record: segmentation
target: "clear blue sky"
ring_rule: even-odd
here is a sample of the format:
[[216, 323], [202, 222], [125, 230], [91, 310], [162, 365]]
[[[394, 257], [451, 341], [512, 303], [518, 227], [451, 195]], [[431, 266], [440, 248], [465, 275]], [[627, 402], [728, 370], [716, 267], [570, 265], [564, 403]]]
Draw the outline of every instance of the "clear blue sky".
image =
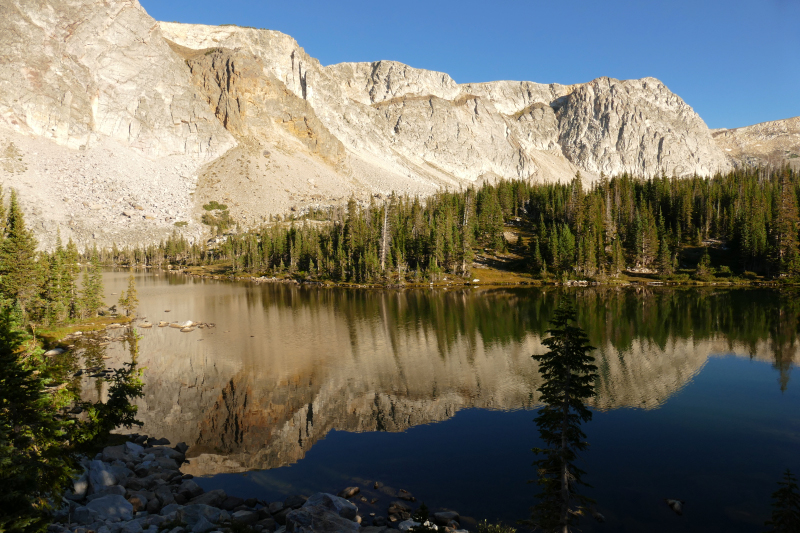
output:
[[711, 128], [736, 127], [800, 115], [800, 0], [611, 0], [541, 1], [409, 0], [394, 2], [351, 0], [302, 1], [250, 0], [139, 0], [150, 15], [159, 20], [218, 25], [233, 24], [277, 30], [290, 35], [324, 65], [348, 61], [396, 60], [415, 67], [447, 72], [459, 83], [507, 79], [566, 84], [585, 82], [601, 76], [625, 79], [653, 76], [661, 80], [696, 110]]

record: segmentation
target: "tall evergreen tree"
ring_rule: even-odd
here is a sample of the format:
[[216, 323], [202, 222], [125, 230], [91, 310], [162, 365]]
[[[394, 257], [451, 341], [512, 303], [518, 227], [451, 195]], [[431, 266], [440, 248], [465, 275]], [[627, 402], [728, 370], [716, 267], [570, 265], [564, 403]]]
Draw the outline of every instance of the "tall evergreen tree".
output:
[[89, 266], [84, 274], [83, 283], [83, 289], [81, 297], [81, 303], [84, 313], [90, 316], [96, 316], [99, 308], [103, 305], [103, 292], [102, 271], [98, 254], [96, 249], [92, 254]]
[[16, 192], [12, 190], [6, 228], [6, 237], [0, 245], [0, 293], [6, 298], [19, 301], [24, 313], [28, 311], [27, 307], [38, 294], [40, 287], [40, 273], [36, 251], [37, 243], [31, 231], [26, 228], [22, 212], [17, 200]]
[[548, 331], [549, 337], [542, 342], [549, 350], [546, 354], [532, 356], [539, 364], [539, 370], [544, 382], [539, 389], [540, 399], [544, 404], [535, 420], [545, 448], [534, 448], [534, 452], [541, 457], [534, 462], [538, 473], [538, 483], [542, 490], [537, 496], [539, 500], [533, 507], [530, 522], [535, 527], [548, 532], [568, 533], [577, 520], [582, 510], [591, 500], [577, 492], [578, 487], [585, 484], [582, 479], [584, 472], [576, 464], [578, 452], [586, 449], [585, 435], [579, 425], [592, 419], [592, 414], [584, 402], [595, 395], [595, 381], [597, 377], [597, 370], [585, 332], [575, 324], [575, 310], [570, 306], [562, 303], [556, 311]]
[[800, 491], [798, 488], [797, 480], [788, 468], [784, 474], [783, 480], [779, 482], [779, 489], [772, 494], [773, 500], [772, 505], [773, 509], [771, 518], [765, 522], [765, 525], [772, 526], [764, 533], [796, 533], [800, 531]]

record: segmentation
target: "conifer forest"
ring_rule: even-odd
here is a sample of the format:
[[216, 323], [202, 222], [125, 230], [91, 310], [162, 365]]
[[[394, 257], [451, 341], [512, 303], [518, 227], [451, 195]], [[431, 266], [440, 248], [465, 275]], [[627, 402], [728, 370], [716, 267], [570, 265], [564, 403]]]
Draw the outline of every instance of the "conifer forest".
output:
[[[104, 250], [100, 254], [101, 261], [127, 265], [199, 265], [227, 262], [232, 272], [299, 277], [305, 279], [358, 283], [402, 283], [408, 281], [433, 281], [445, 275], [469, 277], [476, 259], [512, 252], [519, 259], [510, 266], [544, 280], [582, 279], [608, 281], [625, 272], [651, 274], [667, 280], [785, 278], [800, 272], [798, 240], [798, 174], [787, 167], [779, 170], [743, 169], [711, 178], [637, 177], [625, 174], [586, 185], [578, 173], [571, 183], [542, 184], [519, 181], [502, 181], [458, 191], [443, 191], [425, 200], [395, 195], [363, 205], [351, 199], [345, 207], [313, 211], [301, 217], [288, 217], [249, 231], [229, 231], [226, 206], [217, 203], [206, 219], [218, 236], [207, 243], [190, 243], [176, 232], [167, 242], [141, 248]], [[522, 237], [514, 243], [507, 240], [509, 229]]]

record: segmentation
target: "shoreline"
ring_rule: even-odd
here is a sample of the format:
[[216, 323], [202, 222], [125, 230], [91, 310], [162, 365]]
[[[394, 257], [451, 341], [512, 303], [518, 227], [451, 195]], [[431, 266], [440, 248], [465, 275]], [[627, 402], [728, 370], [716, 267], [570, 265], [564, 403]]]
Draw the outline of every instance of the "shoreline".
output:
[[111, 265], [104, 268], [124, 270], [158, 271], [201, 279], [224, 281], [238, 281], [258, 284], [265, 283], [288, 284], [335, 289], [407, 290], [436, 288], [443, 289], [492, 288], [529, 287], [606, 287], [610, 288], [639, 287], [699, 288], [704, 287], [733, 288], [783, 288], [800, 287], [800, 281], [762, 280], [747, 280], [727, 281], [718, 279], [711, 281], [694, 280], [684, 281], [665, 280], [642, 278], [606, 280], [602, 281], [592, 280], [569, 280], [565, 281], [532, 279], [513, 279], [518, 273], [512, 272], [508, 281], [496, 280], [484, 281], [479, 278], [471, 280], [451, 280], [445, 279], [433, 282], [379, 283], [357, 283], [322, 280], [311, 280], [303, 278], [230, 274], [222, 273], [197, 272], [193, 270], [201, 267], [174, 268], [169, 264], [167, 268], [151, 266], [133, 266]]
[[[62, 507], [53, 514], [53, 521], [48, 527], [49, 533], [150, 533], [167, 532], [172, 533], [313, 532], [387, 533], [392, 530], [405, 531], [421, 523], [413, 520], [423, 506], [408, 491], [391, 489], [378, 482], [344, 488], [336, 493], [324, 493], [288, 495], [284, 500], [270, 502], [230, 495], [221, 489], [206, 491], [193, 481], [193, 475], [181, 473], [181, 466], [192, 461], [187, 456], [190, 447], [181, 442], [171, 448], [168, 439], [156, 439], [147, 435], [129, 434], [123, 444], [107, 446], [92, 459], [84, 457], [79, 461], [84, 471], [75, 478], [73, 489], [64, 494]], [[426, 526], [444, 533], [468, 533], [466, 528], [475, 529], [478, 523], [452, 510], [443, 509], [430, 513]]]

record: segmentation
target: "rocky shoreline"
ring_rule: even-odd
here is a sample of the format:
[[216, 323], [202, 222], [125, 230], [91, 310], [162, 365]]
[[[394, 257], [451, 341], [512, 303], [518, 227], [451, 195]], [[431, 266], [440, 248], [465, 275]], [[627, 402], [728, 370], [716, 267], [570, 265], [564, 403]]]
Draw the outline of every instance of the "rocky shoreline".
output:
[[[317, 493], [310, 496], [292, 495], [281, 501], [268, 502], [254, 498], [233, 496], [220, 489], [206, 492], [194, 481], [192, 475], [182, 473], [180, 469], [185, 462], [188, 446], [182, 442], [171, 448], [168, 440], [133, 434], [123, 445], [106, 447], [92, 459], [85, 457], [81, 461], [84, 471], [74, 482], [73, 490], [68, 492], [48, 529], [49, 533], [211, 533], [273, 532], [280, 533], [317, 533], [340, 532], [384, 533], [392, 529], [406, 531], [421, 524], [412, 519], [417, 500], [406, 491], [399, 491], [397, 500], [390, 502], [385, 513], [360, 511], [356, 501], [374, 505], [379, 499], [368, 500], [359, 487], [348, 487], [336, 494]], [[461, 524], [463, 520], [457, 512], [445, 510], [431, 514], [424, 526], [447, 533], [466, 533]], [[383, 486], [376, 481], [372, 487], [379, 490]]]

